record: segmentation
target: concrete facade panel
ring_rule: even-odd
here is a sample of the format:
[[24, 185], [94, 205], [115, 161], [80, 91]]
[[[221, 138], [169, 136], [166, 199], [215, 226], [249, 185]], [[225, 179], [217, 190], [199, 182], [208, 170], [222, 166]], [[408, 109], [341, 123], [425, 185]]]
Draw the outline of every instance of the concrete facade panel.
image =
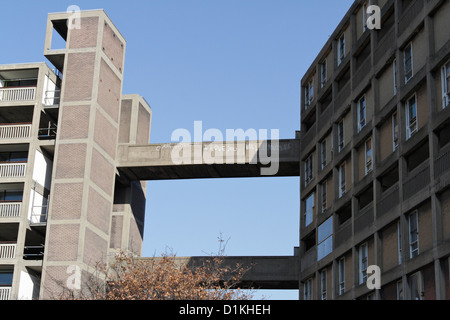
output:
[[52, 215], [52, 220], [61, 220], [80, 219], [81, 215], [82, 208], [83, 192], [83, 183], [55, 183], [53, 190]]
[[59, 149], [57, 163], [56, 173], [55, 177], [59, 179], [78, 178], [84, 178], [87, 147], [86, 144], [81, 143], [79, 144], [60, 144]]
[[65, 72], [65, 83], [63, 97], [63, 101], [67, 102], [76, 101], [84, 101], [91, 100], [92, 96], [95, 65], [95, 52], [87, 52], [85, 53], [69, 53], [67, 56], [67, 69]]
[[117, 69], [119, 71], [122, 73], [124, 57], [125, 50], [124, 45], [117, 36], [112, 28], [105, 22], [103, 37], [102, 46], [103, 46], [103, 50], [106, 55], [111, 61]]
[[89, 128], [90, 110], [90, 106], [64, 106], [60, 123], [59, 134], [61, 140], [70, 139], [83, 139], [88, 137]]
[[114, 159], [116, 155], [117, 143], [117, 128], [110, 122], [97, 110], [96, 115], [95, 122], [94, 137], [94, 141], [105, 151]]
[[47, 249], [47, 261], [76, 261], [78, 257], [78, 250], [79, 234], [80, 228], [79, 224], [52, 224], [49, 228], [48, 234], [49, 240], [49, 246]]
[[87, 48], [96, 47], [97, 43], [97, 38], [99, 23], [99, 17], [84, 17], [80, 19], [80, 28], [74, 28], [70, 30], [70, 37], [69, 48], [72, 49]]
[[114, 73], [104, 60], [102, 58], [100, 65], [100, 81], [98, 89], [98, 103], [108, 114], [117, 124], [119, 120], [119, 109], [121, 93], [122, 82]]
[[108, 234], [110, 230], [111, 208], [111, 203], [92, 188], [90, 188], [89, 191], [88, 207], [89, 209], [87, 213], [87, 217], [88, 221], [101, 230], [106, 234]]
[[91, 172], [90, 176], [92, 181], [104, 191], [108, 194], [112, 195], [115, 174], [114, 169], [114, 165], [109, 162], [101, 153], [94, 148], [92, 153], [91, 166]]
[[85, 231], [84, 243], [83, 254], [83, 262], [92, 267], [97, 267], [100, 263], [100, 266], [106, 263], [108, 245], [108, 241], [101, 237], [89, 228], [86, 228]]

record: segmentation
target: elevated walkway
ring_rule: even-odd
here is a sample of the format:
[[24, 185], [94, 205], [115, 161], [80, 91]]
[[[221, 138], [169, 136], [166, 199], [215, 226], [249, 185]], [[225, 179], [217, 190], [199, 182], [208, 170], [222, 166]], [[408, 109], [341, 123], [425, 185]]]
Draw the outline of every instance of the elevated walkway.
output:
[[[299, 275], [298, 256], [257, 256], [255, 257], [225, 257], [221, 267], [226, 267], [235, 268], [237, 263], [244, 268], [248, 267], [250, 268], [245, 274], [241, 282], [237, 285], [243, 289], [247, 288], [262, 289], [298, 289], [299, 283]], [[186, 266], [194, 268], [203, 264], [208, 259], [212, 259], [209, 257], [176, 257], [176, 263], [181, 266]], [[159, 258], [141, 258], [138, 260], [146, 261]]]
[[241, 141], [228, 143], [224, 142], [182, 143], [155, 144], [145, 145], [118, 145], [118, 162], [117, 167], [120, 177], [129, 180], [159, 180], [182, 179], [227, 178], [252, 177], [283, 177], [300, 175], [300, 140], [292, 139], [291, 140], [263, 141]]

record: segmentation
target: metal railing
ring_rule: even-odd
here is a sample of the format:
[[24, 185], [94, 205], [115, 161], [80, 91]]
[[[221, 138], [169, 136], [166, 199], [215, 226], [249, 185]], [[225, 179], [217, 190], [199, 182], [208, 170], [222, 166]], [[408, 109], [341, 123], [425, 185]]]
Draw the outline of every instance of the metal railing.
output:
[[45, 91], [44, 98], [44, 105], [47, 106], [55, 106], [60, 104], [60, 97], [61, 91], [59, 90], [55, 90], [51, 91]]
[[36, 89], [35, 85], [34, 87], [24, 87], [4, 88], [0, 88], [0, 102], [4, 102], [25, 101], [31, 101], [35, 99]]
[[31, 129], [32, 125], [30, 124], [12, 124], [10, 125], [0, 125], [0, 139], [13, 139], [30, 138], [31, 134]]
[[0, 301], [10, 300], [11, 287], [0, 287]]
[[3, 202], [5, 203], [0, 203], [0, 218], [4, 218], [19, 217], [20, 215], [21, 207], [22, 203], [20, 202]]
[[26, 172], [26, 163], [19, 162], [21, 163], [1, 163], [0, 166], [0, 178], [13, 178], [24, 177]]
[[16, 244], [0, 244], [0, 259], [13, 259], [15, 258], [16, 248]]

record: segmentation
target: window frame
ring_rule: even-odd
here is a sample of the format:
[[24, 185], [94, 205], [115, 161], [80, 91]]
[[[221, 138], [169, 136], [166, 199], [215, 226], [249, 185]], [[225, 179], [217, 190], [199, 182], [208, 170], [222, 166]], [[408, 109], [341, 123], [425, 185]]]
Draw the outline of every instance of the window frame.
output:
[[[406, 137], [408, 141], [418, 130], [418, 117], [417, 108], [418, 108], [417, 101], [417, 94], [415, 93], [409, 97], [406, 101], [405, 108], [406, 130]], [[415, 110], [414, 109], [415, 116], [414, 120], [412, 123], [410, 116], [410, 110], [413, 105]], [[414, 104], [411, 104], [411, 102], [414, 98]], [[413, 130], [411, 128], [414, 126]]]
[[345, 292], [345, 257], [342, 257], [338, 262], [338, 295], [343, 295]]
[[[317, 238], [318, 242], [317, 247], [317, 261], [319, 261], [323, 259], [329, 255], [333, 252], [333, 216], [331, 216], [322, 223], [317, 229]], [[321, 227], [326, 228], [324, 227], [328, 227], [330, 228], [329, 233], [325, 233], [325, 235], [321, 236]], [[323, 255], [319, 254], [321, 248], [324, 248], [329, 250], [325, 250]]]
[[393, 145], [393, 149], [394, 153], [396, 151], [398, 147], [399, 135], [398, 118], [398, 114], [396, 110], [392, 115], [392, 131]]
[[337, 127], [337, 132], [338, 148], [338, 152], [342, 151], [345, 145], [344, 125], [344, 119], [342, 119], [338, 122]]
[[339, 198], [343, 198], [342, 197], [346, 192], [346, 161], [342, 161], [344, 162], [339, 166]]
[[311, 78], [313, 79], [309, 80], [305, 87], [305, 109], [308, 109], [314, 101], [314, 87], [313, 80], [315, 79]]
[[367, 274], [368, 262], [368, 243], [366, 242], [362, 244], [361, 244], [358, 249], [358, 267], [359, 265], [358, 271], [359, 285], [363, 284], [368, 281], [367, 280], [368, 276]]
[[304, 285], [303, 295], [303, 299], [306, 300], [312, 300], [312, 278], [310, 278], [304, 282], [303, 287]]
[[[372, 138], [370, 137], [365, 141], [364, 146], [365, 144], [365, 175], [368, 175], [372, 170], [373, 172], [373, 153]], [[370, 142], [370, 149], [369, 151], [368, 148], [368, 142]], [[368, 153], [370, 151], [370, 160], [367, 158], [369, 158]]]
[[326, 139], [325, 139], [320, 142], [320, 154], [321, 166], [321, 170], [322, 170], [326, 167], [328, 163], [327, 156], [327, 144]]
[[[418, 210], [415, 210], [409, 214], [408, 217], [408, 231], [409, 239], [408, 237], [409, 245], [409, 253], [410, 259], [414, 258], [420, 254], [419, 245], [419, 227]], [[415, 225], [416, 223], [415, 230], [416, 228], [415, 233], [416, 238], [413, 242], [412, 240], [412, 236], [414, 229], [412, 230], [411, 222], [414, 221], [411, 219], [414, 219]]]
[[344, 32], [338, 37], [337, 44], [338, 42], [338, 46], [337, 55], [338, 53], [337, 60], [337, 65], [340, 66], [342, 62], [345, 58], [345, 32]]
[[320, 78], [321, 88], [325, 87], [325, 86], [327, 82], [327, 59], [325, 58], [320, 64]]
[[321, 300], [327, 300], [327, 270], [325, 269], [320, 272], [321, 286]]
[[313, 158], [313, 154], [311, 153], [305, 160], [304, 164], [305, 168], [304, 167], [305, 177], [305, 186], [309, 185], [314, 178], [314, 173]]
[[442, 109], [444, 109], [450, 105], [450, 60], [445, 63], [441, 69], [441, 79], [442, 99]]
[[[312, 192], [305, 200], [305, 227], [309, 226], [313, 221], [314, 216], [315, 200], [315, 192]], [[311, 199], [312, 197], [312, 204], [311, 208], [308, 209], [308, 200]]]
[[394, 92], [394, 96], [397, 95], [398, 91], [398, 87], [397, 80], [398, 82], [397, 74], [398, 72], [397, 59], [394, 59], [393, 64], [393, 68]]
[[321, 213], [324, 213], [327, 209], [327, 179], [326, 179], [321, 183], [320, 187], [321, 197]]
[[358, 100], [357, 107], [357, 114], [358, 132], [359, 132], [365, 127], [367, 123], [366, 118], [366, 96], [364, 95]]
[[[408, 44], [403, 51], [404, 65], [404, 76], [405, 84], [409, 82], [412, 78], [414, 75], [413, 56], [413, 45], [412, 41], [408, 43]], [[409, 51], [410, 59], [409, 58], [410, 65], [410, 69], [408, 73], [407, 72], [407, 61], [406, 55], [408, 51]], [[407, 50], [408, 49], [409, 47], [409, 50]]]

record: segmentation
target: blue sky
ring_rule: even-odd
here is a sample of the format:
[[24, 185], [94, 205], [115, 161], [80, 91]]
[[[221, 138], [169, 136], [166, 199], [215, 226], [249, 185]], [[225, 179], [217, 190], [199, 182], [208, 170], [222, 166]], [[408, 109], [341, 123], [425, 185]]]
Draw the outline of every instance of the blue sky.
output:
[[[59, 12], [74, 4], [83, 10], [103, 8], [127, 40], [123, 93], [138, 93], [146, 98], [153, 110], [151, 143], [169, 142], [173, 131], [181, 127], [193, 131], [194, 121], [202, 121], [204, 130], [215, 127], [225, 133], [225, 129], [279, 129], [281, 139], [293, 138], [300, 127], [300, 80], [353, 2], [349, 0], [304, 1], [300, 0], [197, 0], [103, 1], [27, 0], [2, 3], [2, 49], [0, 53], [0, 64], [46, 61], [43, 56], [46, 19], [48, 12]], [[149, 182], [146, 222], [143, 256], [159, 255], [169, 247], [179, 256], [203, 255], [217, 251], [219, 234], [229, 240], [226, 255], [291, 255], [299, 242], [299, 178], [262, 178], [256, 179], [203, 180]], [[271, 296], [282, 299], [292, 297], [285, 293]]]

